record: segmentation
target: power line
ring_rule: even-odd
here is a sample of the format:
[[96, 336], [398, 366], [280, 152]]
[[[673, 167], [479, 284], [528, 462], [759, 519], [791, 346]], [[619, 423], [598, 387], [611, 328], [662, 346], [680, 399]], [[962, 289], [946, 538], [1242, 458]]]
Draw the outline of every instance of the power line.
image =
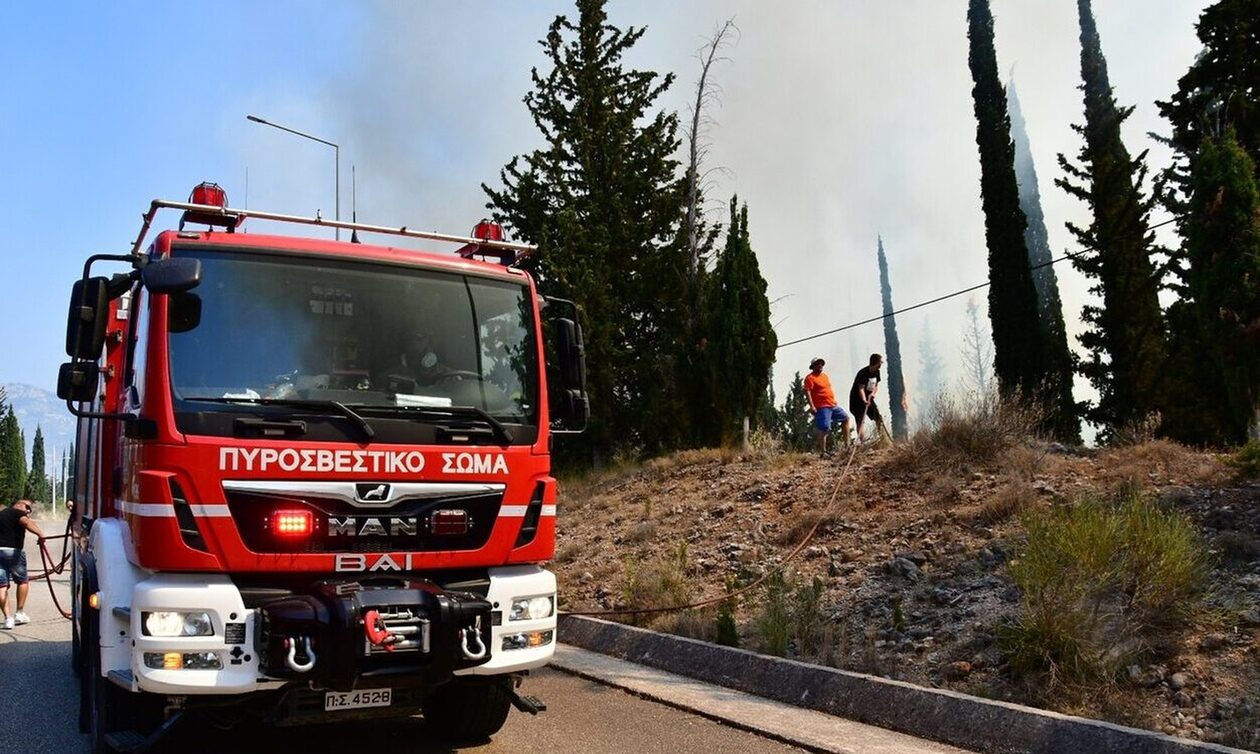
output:
[[[884, 314], [779, 344], [776, 350], [848, 330], [921, 308], [968, 293], [988, 287], [992, 283], [984, 282], [921, 302]], [[1065, 254], [1046, 262], [1031, 266], [1029, 270], [1037, 270], [1069, 259], [1073, 259], [1089, 251], [1098, 250], [1087, 248]], [[1186, 215], [1180, 214], [1159, 223], [1149, 226], [1143, 230], [1143, 234], [1177, 221]]]

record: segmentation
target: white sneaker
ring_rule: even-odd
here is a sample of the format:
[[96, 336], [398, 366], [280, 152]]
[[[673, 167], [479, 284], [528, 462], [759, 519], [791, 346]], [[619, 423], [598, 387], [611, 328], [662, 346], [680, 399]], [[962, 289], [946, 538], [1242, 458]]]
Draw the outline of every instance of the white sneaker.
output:
[[3, 625], [3, 629], [9, 630], [13, 629], [15, 624], [14, 617], [10, 616], [5, 618]]
[[23, 611], [17, 611], [13, 618], [14, 624], [19, 625], [26, 624], [30, 622], [28, 615]]

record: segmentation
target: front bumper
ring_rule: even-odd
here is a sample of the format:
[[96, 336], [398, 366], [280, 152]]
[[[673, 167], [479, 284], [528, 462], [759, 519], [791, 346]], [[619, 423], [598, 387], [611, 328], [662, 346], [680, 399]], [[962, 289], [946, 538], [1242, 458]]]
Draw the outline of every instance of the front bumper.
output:
[[[444, 591], [417, 579], [394, 579], [392, 584], [365, 582], [358, 591], [342, 582], [315, 583], [309, 593], [278, 598], [248, 609], [238, 589], [227, 576], [159, 573], [135, 585], [130, 612], [132, 690], [181, 695], [240, 694], [279, 688], [296, 681], [319, 688], [345, 689], [368, 686], [430, 686], [442, 684], [454, 675], [500, 675], [544, 666], [554, 653], [556, 617], [518, 621], [508, 620], [513, 599], [555, 595], [555, 575], [537, 566], [514, 566], [488, 569], [489, 587], [485, 596]], [[367, 609], [409, 611], [417, 645], [386, 654], [366, 640], [361, 618]], [[143, 614], [156, 611], [208, 612], [215, 634], [196, 637], [154, 637], [143, 634]], [[216, 669], [166, 669], [149, 667], [144, 655], [175, 653], [214, 655], [221, 666]], [[550, 631], [549, 640], [543, 645], [504, 650], [504, 636]], [[460, 628], [476, 632], [487, 650], [484, 658], [472, 659], [460, 649]], [[315, 656], [308, 671], [297, 670], [288, 661], [288, 645], [297, 644], [296, 667], [304, 667], [312, 658], [305, 656], [306, 636]]]

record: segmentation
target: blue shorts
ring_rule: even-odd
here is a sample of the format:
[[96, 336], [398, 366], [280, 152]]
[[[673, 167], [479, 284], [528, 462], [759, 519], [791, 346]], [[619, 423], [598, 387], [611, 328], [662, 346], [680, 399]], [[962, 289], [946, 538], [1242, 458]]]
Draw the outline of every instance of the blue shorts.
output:
[[849, 420], [849, 415], [843, 408], [837, 406], [833, 407], [825, 407], [818, 409], [815, 413], [814, 422], [817, 429], [824, 433], [831, 431], [831, 426], [833, 422], [843, 423]]
[[10, 579], [20, 585], [28, 582], [26, 556], [24, 551], [16, 548], [0, 548], [0, 586], [8, 587]]

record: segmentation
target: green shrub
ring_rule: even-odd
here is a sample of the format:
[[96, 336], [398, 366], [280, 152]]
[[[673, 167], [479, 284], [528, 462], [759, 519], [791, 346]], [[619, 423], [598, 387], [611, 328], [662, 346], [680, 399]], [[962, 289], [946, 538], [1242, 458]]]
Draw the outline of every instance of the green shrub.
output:
[[732, 606], [729, 601], [720, 604], [716, 619], [716, 643], [723, 646], [740, 647], [740, 640]]
[[761, 651], [771, 655], [784, 656], [787, 652], [791, 636], [791, 613], [789, 605], [789, 586], [787, 580], [781, 572], [776, 571], [769, 576], [765, 583], [765, 598], [755, 622], [755, 628], [759, 641]]
[[1198, 606], [1209, 569], [1208, 551], [1188, 519], [1134, 494], [1114, 504], [1090, 499], [1052, 512], [1024, 516], [1029, 541], [1023, 554], [1010, 566], [1010, 573], [1025, 594], [1021, 616], [1004, 629], [1003, 636], [1011, 667], [1018, 672], [1049, 672], [1051, 681], [1072, 684], [1108, 679], [1146, 650], [1153, 630], [1181, 624]]
[[[687, 547], [684, 542], [672, 553], [658, 557], [645, 563], [629, 560], [624, 565], [622, 579], [622, 595], [629, 609], [653, 609], [688, 604], [694, 595], [691, 590], [691, 583], [687, 577], [688, 565]], [[649, 614], [636, 621], [641, 624], [655, 617]]]
[[1260, 441], [1252, 440], [1242, 447], [1229, 458], [1227, 462], [1243, 479], [1260, 479]]

